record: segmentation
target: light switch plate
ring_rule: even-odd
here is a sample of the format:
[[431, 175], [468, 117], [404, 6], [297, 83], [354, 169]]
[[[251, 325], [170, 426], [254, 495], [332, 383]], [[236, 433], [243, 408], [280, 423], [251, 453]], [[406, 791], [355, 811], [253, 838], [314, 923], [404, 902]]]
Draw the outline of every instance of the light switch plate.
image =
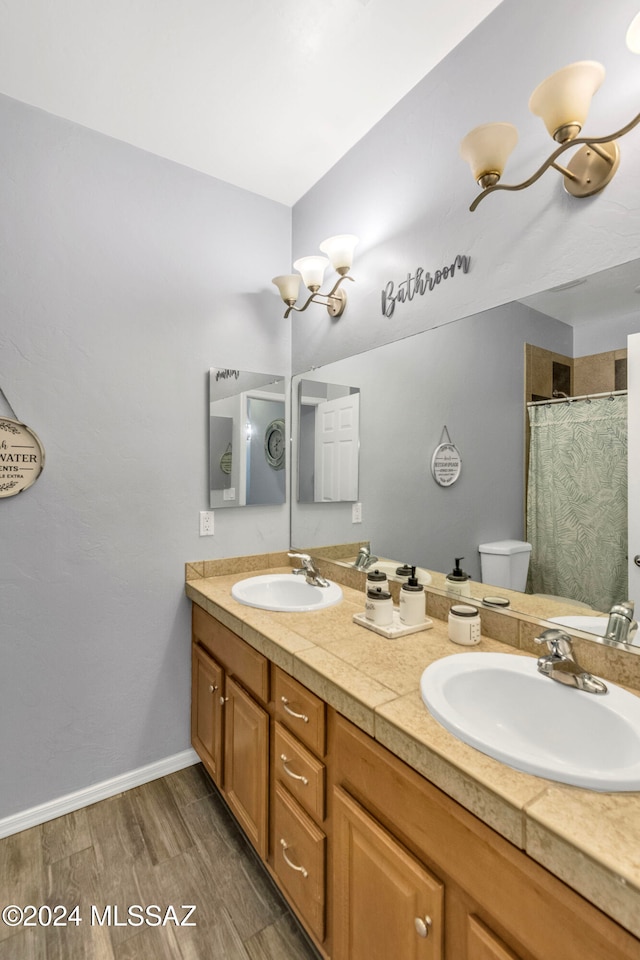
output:
[[362, 505], [360, 502], [352, 503], [352, 523], [362, 523]]

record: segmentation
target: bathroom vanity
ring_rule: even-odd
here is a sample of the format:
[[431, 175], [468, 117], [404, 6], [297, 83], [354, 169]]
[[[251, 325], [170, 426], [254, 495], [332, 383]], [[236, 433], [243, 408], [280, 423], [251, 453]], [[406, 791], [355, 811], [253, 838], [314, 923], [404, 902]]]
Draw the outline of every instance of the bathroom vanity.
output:
[[[555, 783], [512, 770], [457, 740], [433, 719], [420, 701], [419, 677], [427, 664], [458, 650], [447, 640], [445, 622], [435, 620], [433, 629], [391, 641], [360, 628], [351, 618], [362, 609], [362, 593], [345, 585], [341, 604], [311, 613], [275, 613], [241, 605], [231, 598], [231, 585], [251, 573], [284, 572], [287, 560], [282, 555], [187, 565], [186, 591], [193, 604], [193, 667], [192, 742], [208, 772], [320, 953], [335, 960], [393, 957], [440, 960], [636, 960], [640, 957], [640, 794], [600, 794]], [[504, 643], [483, 637], [479, 650], [504, 651]]]

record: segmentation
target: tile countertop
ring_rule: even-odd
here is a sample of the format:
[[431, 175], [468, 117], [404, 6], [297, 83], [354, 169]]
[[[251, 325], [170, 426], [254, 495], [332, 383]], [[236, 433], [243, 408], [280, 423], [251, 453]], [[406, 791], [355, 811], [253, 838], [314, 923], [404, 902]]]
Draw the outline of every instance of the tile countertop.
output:
[[[271, 612], [242, 605], [231, 597], [231, 585], [250, 574], [289, 572], [290, 566], [278, 566], [203, 578], [195, 563], [187, 566], [186, 595], [447, 794], [640, 938], [640, 793], [601, 793], [561, 784], [516, 771], [456, 739], [431, 716], [422, 703], [418, 685], [423, 671], [434, 660], [471, 649], [455, 646], [448, 640], [446, 623], [434, 619], [434, 628], [390, 641], [354, 623], [351, 616], [363, 610], [363, 593], [342, 585], [344, 599], [340, 604], [319, 611], [300, 613]], [[485, 636], [473, 650], [528, 655]]]

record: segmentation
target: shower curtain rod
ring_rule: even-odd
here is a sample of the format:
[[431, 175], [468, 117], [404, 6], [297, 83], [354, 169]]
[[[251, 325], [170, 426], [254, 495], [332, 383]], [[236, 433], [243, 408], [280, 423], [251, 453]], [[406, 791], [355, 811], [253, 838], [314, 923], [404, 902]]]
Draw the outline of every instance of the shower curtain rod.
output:
[[619, 396], [627, 396], [627, 390], [619, 390], [617, 391], [609, 391], [602, 393], [592, 394], [577, 396], [562, 397], [538, 401], [531, 401], [527, 402], [527, 407], [560, 403], [571, 403], [577, 401], [588, 401], [595, 399], [607, 397], [612, 398]]

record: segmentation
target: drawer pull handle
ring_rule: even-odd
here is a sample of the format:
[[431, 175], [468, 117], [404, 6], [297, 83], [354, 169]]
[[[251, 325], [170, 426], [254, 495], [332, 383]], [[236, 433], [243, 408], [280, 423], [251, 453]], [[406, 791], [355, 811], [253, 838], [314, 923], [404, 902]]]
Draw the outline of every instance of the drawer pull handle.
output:
[[427, 938], [429, 934], [429, 931], [432, 925], [432, 920], [428, 915], [423, 918], [417, 917], [414, 922], [416, 931], [420, 937]]
[[289, 758], [287, 758], [285, 754], [281, 754], [280, 757], [285, 773], [291, 778], [297, 781], [299, 781], [304, 785], [308, 785], [308, 779], [303, 775], [296, 774], [287, 767], [287, 763], [289, 762]]
[[296, 871], [301, 873], [304, 878], [308, 878], [308, 871], [302, 866], [294, 864], [287, 856], [286, 851], [288, 849], [288, 845], [282, 837], [280, 840], [280, 844], [282, 848], [282, 855], [285, 862], [292, 870]]
[[281, 701], [283, 705], [285, 712], [295, 719], [300, 719], [304, 721], [302, 722], [308, 723], [309, 719], [307, 715], [295, 712], [288, 706], [289, 700], [285, 696], [281, 696]]

